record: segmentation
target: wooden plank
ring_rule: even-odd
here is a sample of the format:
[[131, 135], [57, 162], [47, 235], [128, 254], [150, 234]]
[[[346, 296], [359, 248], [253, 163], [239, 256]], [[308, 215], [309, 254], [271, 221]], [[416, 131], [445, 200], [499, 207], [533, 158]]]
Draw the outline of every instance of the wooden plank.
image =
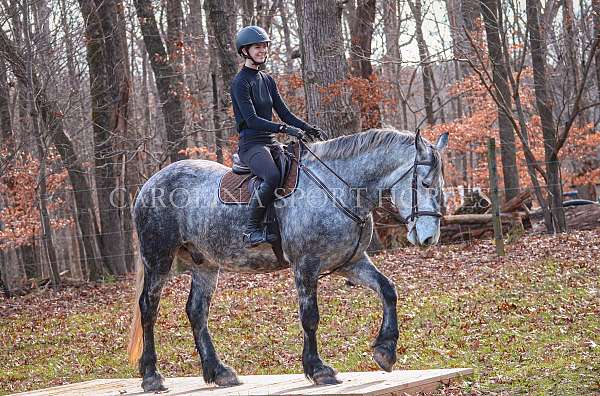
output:
[[[301, 374], [273, 375], [260, 375], [240, 376], [243, 385], [233, 387], [223, 388], [205, 384], [201, 377], [189, 377], [167, 378], [165, 385], [170, 389], [160, 394], [171, 395], [203, 395], [219, 396], [250, 395], [254, 396], [263, 395], [297, 396], [306, 395], [326, 395], [330, 396], [357, 395], [372, 396], [415, 395], [421, 391], [434, 389], [442, 383], [454, 378], [472, 374], [473, 370], [466, 368], [457, 369], [409, 370], [400, 370], [387, 373], [382, 371], [372, 372], [357, 372], [339, 373], [338, 378], [343, 382], [339, 385], [317, 386], [311, 383]], [[23, 396], [86, 395], [102, 396], [133, 395], [143, 395], [140, 378], [130, 379], [102, 379], [17, 394]]]

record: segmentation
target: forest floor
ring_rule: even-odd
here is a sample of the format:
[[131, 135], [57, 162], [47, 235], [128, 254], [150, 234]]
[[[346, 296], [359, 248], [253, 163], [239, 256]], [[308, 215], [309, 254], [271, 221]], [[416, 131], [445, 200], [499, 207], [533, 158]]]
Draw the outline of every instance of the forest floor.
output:
[[[556, 236], [527, 235], [507, 246], [507, 257], [497, 258], [490, 241], [436, 247], [425, 250], [410, 248], [375, 256], [378, 267], [396, 283], [399, 296], [398, 312], [400, 327], [397, 369], [473, 367], [475, 374], [438, 391], [440, 395], [503, 395], [526, 394], [575, 395], [600, 394], [600, 231], [594, 230]], [[134, 282], [130, 278], [114, 282], [33, 293], [23, 297], [0, 300], [0, 394], [29, 390], [99, 378], [119, 378], [137, 376], [135, 370], [127, 365], [126, 349]], [[302, 340], [290, 271], [264, 275], [223, 274], [213, 303], [210, 324], [216, 346], [224, 361], [235, 368], [239, 374], [300, 373]], [[375, 294], [363, 288], [347, 286], [340, 277], [322, 279], [319, 292], [321, 319], [318, 335], [322, 357], [340, 371], [377, 371], [369, 346], [379, 327], [381, 316], [380, 304]], [[184, 273], [172, 278], [164, 289], [157, 329], [159, 368], [165, 376], [201, 376], [185, 309], [190, 276]]]

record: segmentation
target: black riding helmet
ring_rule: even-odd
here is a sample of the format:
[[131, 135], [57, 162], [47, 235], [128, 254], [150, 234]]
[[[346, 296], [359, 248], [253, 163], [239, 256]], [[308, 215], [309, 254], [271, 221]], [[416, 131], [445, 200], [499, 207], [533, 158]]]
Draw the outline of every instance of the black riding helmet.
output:
[[[236, 38], [236, 48], [238, 53], [245, 58], [249, 58], [248, 56], [243, 53], [242, 49], [253, 44], [264, 43], [270, 43], [270, 39], [267, 32], [262, 28], [258, 26], [246, 26], [238, 31]], [[253, 60], [255, 59], [250, 58], [250, 59], [256, 64], [260, 64]]]

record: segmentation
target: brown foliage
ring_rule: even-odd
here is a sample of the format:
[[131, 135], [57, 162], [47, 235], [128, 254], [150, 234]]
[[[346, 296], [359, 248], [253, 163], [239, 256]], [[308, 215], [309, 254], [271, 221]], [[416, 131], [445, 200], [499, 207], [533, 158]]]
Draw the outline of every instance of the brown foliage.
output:
[[[37, 192], [39, 168], [39, 162], [30, 154], [19, 150], [0, 179], [0, 192], [4, 200], [4, 207], [0, 212], [0, 222], [4, 223], [4, 227], [0, 232], [0, 250], [17, 247], [31, 242], [32, 238], [41, 234], [41, 224]], [[48, 160], [58, 171], [46, 175], [46, 183], [49, 200], [46, 204], [51, 215], [60, 210], [65, 204], [61, 191], [65, 189], [66, 185], [67, 171], [57, 163], [58, 155], [52, 154]], [[72, 223], [72, 219], [68, 217], [62, 218], [54, 216], [51, 220], [52, 227], [56, 229], [61, 228]], [[6, 150], [0, 156], [7, 156]]]

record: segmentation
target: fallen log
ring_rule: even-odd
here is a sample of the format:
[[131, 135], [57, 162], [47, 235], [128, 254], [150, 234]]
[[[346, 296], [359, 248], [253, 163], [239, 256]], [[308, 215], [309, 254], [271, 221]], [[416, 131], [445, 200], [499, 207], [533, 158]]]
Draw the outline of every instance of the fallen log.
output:
[[500, 212], [504, 213], [513, 212], [520, 210], [528, 211], [529, 209], [526, 204], [532, 199], [532, 194], [530, 190], [523, 190], [518, 195], [507, 201], [501, 205]]
[[[600, 204], [591, 204], [587, 205], [564, 207], [567, 228], [570, 230], [578, 229], [579, 230], [587, 230], [600, 228]], [[542, 211], [538, 210], [530, 215], [533, 226], [533, 230], [536, 232], [545, 232], [546, 228], [544, 222]]]
[[[492, 219], [492, 214], [486, 214], [473, 214], [451, 215], [444, 216], [442, 220], [442, 225], [449, 224], [482, 224], [491, 223]], [[515, 212], [513, 213], [501, 213], [500, 218], [502, 222], [510, 223], [516, 221], [527, 214], [520, 212]]]

